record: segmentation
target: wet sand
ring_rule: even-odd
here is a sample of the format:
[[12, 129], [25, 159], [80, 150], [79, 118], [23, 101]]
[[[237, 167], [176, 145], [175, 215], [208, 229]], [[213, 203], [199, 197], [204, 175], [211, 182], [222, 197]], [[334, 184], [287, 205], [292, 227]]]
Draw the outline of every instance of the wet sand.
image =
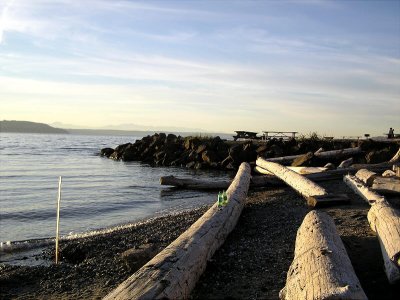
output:
[[[190, 299], [278, 299], [279, 292], [285, 285], [286, 273], [293, 258], [296, 233], [305, 215], [309, 211], [304, 200], [289, 187], [275, 189], [261, 188], [250, 191], [244, 209], [237, 225], [220, 249], [214, 255], [191, 295]], [[159, 217], [133, 227], [104, 235], [65, 242], [62, 246], [62, 263], [58, 265], [27, 267], [0, 265], [0, 299], [100, 299], [128, 277], [147, 261], [148, 252], [128, 263], [122, 256], [123, 252], [129, 249], [150, 246], [152, 255], [161, 250], [176, 238], [206, 211], [207, 206], [198, 209], [174, 215]], [[351, 199], [351, 204], [322, 209], [333, 217], [361, 284], [369, 299], [396, 299], [400, 292], [400, 285], [390, 286], [385, 277], [379, 243], [367, 220], [369, 205], [351, 191], [341, 180], [320, 183], [328, 192], [347, 193]], [[41, 258], [50, 260], [54, 254], [51, 247], [41, 254]]]

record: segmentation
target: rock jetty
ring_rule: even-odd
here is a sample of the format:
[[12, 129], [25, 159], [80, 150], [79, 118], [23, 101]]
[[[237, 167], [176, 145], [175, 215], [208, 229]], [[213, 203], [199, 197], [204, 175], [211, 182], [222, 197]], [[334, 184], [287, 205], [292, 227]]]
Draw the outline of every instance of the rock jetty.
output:
[[[316, 137], [285, 140], [277, 139], [272, 139], [265, 141], [256, 140], [234, 141], [223, 140], [219, 136], [213, 137], [204, 137], [192, 136], [184, 137], [173, 134], [157, 133], [129, 143], [121, 144], [114, 149], [106, 148], [101, 149], [100, 155], [114, 160], [131, 161], [138, 161], [156, 166], [174, 166], [198, 169], [209, 169], [236, 170], [243, 161], [254, 165], [257, 157], [271, 158], [291, 155], [308, 154], [301, 160], [296, 162], [296, 166], [320, 166], [328, 161], [323, 161], [316, 155], [312, 154], [322, 147], [325, 151], [356, 147], [360, 147], [363, 151], [353, 157], [353, 163], [378, 163], [386, 161], [391, 158], [398, 149], [399, 145], [395, 142], [391, 143], [369, 140], [328, 140]], [[328, 162], [338, 165], [341, 161], [332, 159]]]

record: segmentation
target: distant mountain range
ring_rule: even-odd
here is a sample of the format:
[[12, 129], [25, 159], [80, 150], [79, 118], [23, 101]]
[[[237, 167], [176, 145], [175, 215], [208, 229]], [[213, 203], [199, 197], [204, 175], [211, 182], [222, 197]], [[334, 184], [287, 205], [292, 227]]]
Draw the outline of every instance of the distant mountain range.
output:
[[108, 125], [101, 127], [89, 127], [79, 126], [71, 124], [68, 124], [60, 122], [56, 122], [49, 124], [52, 126], [58, 128], [62, 128], [68, 130], [73, 129], [77, 129], [100, 130], [114, 130], [133, 131], [137, 131], [160, 132], [206, 132], [206, 130], [199, 128], [190, 128], [171, 126], [149, 126], [132, 123], [128, 123], [116, 125]]
[[[0, 132], [27, 133], [61, 134], [99, 135], [118, 135], [141, 136], [152, 135], [152, 134], [161, 132], [178, 134], [183, 136], [198, 135], [205, 135], [214, 136], [218, 135], [222, 138], [231, 139], [232, 135], [224, 133], [211, 133], [205, 132], [200, 129], [197, 131], [194, 129], [187, 128], [187, 132], [182, 128], [170, 127], [163, 130], [156, 130], [154, 127], [141, 130], [140, 129], [132, 130], [121, 130], [115, 128], [127, 128], [123, 125], [115, 126], [110, 126], [104, 129], [97, 129], [93, 128], [87, 129], [83, 129], [73, 125], [58, 123], [52, 123], [53, 126], [47, 124], [27, 121], [3, 120], [4, 121], [0, 121]], [[52, 127], [55, 125], [61, 126], [65, 128]], [[134, 124], [124, 124], [129, 125], [133, 128]], [[63, 126], [71, 126], [72, 128], [65, 127]], [[146, 128], [141, 126], [138, 128]]]
[[27, 121], [3, 120], [4, 121], [0, 121], [0, 132], [4, 132], [25, 133], [45, 133], [62, 134], [66, 134], [70, 133], [66, 130], [58, 128], [55, 128], [46, 124]]

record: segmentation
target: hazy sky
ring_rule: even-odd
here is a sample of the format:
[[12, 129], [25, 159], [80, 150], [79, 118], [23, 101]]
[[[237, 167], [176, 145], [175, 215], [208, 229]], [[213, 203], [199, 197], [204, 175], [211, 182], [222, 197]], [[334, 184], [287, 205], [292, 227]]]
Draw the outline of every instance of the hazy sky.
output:
[[338, 136], [345, 135], [382, 134], [392, 127], [400, 134], [400, 1], [266, 1], [235, 1], [231, 0], [197, 1], [158, 1], [0, 0], [0, 119], [33, 121], [51, 123], [56, 121], [88, 127], [101, 127], [111, 124], [133, 123], [148, 126], [198, 128], [215, 132], [279, 130], [307, 133], [316, 131], [321, 134]]

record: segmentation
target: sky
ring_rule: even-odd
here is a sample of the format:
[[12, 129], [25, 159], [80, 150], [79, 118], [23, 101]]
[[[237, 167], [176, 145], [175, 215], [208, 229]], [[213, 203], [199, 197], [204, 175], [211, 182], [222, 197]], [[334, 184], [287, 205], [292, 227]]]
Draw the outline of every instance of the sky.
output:
[[0, 120], [23, 120], [47, 123], [59, 122], [85, 128], [103, 128], [111, 125], [134, 124], [156, 128], [176, 127], [188, 129], [194, 128], [212, 132], [255, 131], [295, 131], [305, 134], [314, 132], [327, 136], [344, 136], [383, 135], [391, 126], [400, 134], [400, 1], [333, 1], [311, 0], [285, 1], [248, 1], [242, 0], [186, 1], [16, 0], [0, 0]]

